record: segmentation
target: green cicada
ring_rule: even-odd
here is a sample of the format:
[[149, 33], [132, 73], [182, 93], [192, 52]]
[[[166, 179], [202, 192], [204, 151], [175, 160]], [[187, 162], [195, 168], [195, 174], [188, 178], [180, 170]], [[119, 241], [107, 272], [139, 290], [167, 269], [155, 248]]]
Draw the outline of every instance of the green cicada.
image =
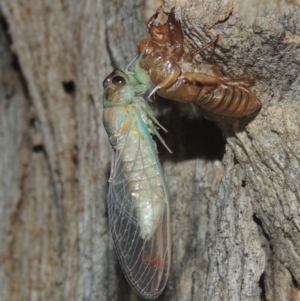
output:
[[165, 143], [157, 131], [155, 126], [162, 127], [156, 119], [151, 109], [146, 102], [143, 97], [150, 84], [150, 80], [146, 72], [137, 63], [133, 72], [115, 70], [103, 81], [104, 93], [104, 101], [103, 122], [113, 151], [111, 171], [109, 182], [108, 207], [110, 227], [117, 254], [126, 278], [137, 293], [145, 298], [154, 299], [163, 291], [169, 275], [171, 258], [171, 246], [169, 198], [163, 171], [157, 155], [156, 145], [151, 136], [156, 135], [165, 146]]

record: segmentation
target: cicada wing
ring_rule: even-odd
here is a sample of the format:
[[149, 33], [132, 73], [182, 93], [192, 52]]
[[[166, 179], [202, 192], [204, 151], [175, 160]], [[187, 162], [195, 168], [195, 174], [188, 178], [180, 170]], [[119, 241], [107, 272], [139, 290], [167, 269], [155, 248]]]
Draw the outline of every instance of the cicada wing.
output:
[[[169, 207], [168, 202], [165, 202], [164, 209], [156, 228], [155, 232], [150, 237], [144, 238], [139, 234], [141, 233], [136, 209], [134, 208], [131, 189], [119, 159], [121, 153], [117, 153], [114, 157], [115, 161], [113, 165], [113, 173], [111, 176], [108, 199], [108, 206], [110, 227], [117, 254], [126, 278], [136, 292], [144, 298], [153, 299], [157, 297], [165, 287], [169, 274], [171, 257], [170, 220]], [[165, 189], [165, 196], [167, 201], [169, 200]]]

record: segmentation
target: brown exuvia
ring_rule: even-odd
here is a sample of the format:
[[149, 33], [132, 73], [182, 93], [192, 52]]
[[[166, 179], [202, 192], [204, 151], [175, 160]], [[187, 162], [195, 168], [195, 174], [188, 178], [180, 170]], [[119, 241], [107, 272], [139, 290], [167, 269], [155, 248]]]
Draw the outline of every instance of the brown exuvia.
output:
[[253, 92], [249, 88], [254, 82], [254, 80], [247, 78], [234, 79], [223, 76], [221, 72], [216, 65], [202, 62], [195, 62], [194, 57], [201, 52], [217, 43], [218, 35], [201, 49], [186, 51], [184, 47], [184, 37], [181, 28], [180, 22], [175, 19], [174, 7], [168, 15], [168, 21], [164, 24], [154, 24], [161, 10], [160, 7], [157, 12], [148, 20], [148, 31], [150, 35], [150, 39], [146, 39], [141, 41], [138, 46], [138, 52], [143, 54], [141, 61], [141, 67], [147, 71], [150, 77], [152, 82], [156, 87], [154, 91], [160, 96], [166, 98], [183, 102], [194, 102], [201, 106], [204, 110], [225, 116], [238, 117], [242, 117], [258, 111], [261, 107], [260, 103]]

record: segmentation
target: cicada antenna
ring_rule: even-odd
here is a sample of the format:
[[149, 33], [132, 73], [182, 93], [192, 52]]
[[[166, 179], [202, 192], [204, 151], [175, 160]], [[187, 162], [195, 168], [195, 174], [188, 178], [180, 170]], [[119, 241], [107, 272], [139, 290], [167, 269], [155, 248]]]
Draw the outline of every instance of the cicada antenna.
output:
[[141, 53], [136, 55], [127, 66], [125, 70], [125, 73], [132, 73], [132, 71], [129, 71], [129, 67], [136, 61], [136, 64], [140, 64], [141, 61], [147, 49], [147, 47], [150, 42], [150, 39], [145, 46]]
[[113, 71], [114, 70], [109, 70], [106, 65], [105, 68], [108, 72], [108, 73], [112, 73]]
[[135, 61], [136, 60], [138, 59], [139, 55], [136, 55], [127, 66], [125, 70], [125, 73], [129, 73], [132, 71], [129, 71], [129, 68]]

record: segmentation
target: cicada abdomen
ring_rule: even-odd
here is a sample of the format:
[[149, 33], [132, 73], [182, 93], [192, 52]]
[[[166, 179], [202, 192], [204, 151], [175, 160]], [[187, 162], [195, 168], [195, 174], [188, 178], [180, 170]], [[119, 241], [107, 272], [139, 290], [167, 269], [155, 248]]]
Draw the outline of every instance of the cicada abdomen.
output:
[[[252, 83], [252, 81], [245, 79], [231, 79], [223, 77], [215, 66], [203, 63], [198, 65], [198, 69], [193, 69], [199, 72], [186, 72], [179, 75], [176, 82], [171, 87], [164, 89], [160, 89], [156, 92], [162, 97], [169, 98], [173, 100], [196, 103], [205, 110], [211, 112], [225, 116], [236, 117], [242, 117], [248, 115], [257, 111], [261, 106], [253, 92], [246, 87]], [[186, 67], [191, 63], [186, 63]]]
[[209, 112], [213, 112], [218, 114], [223, 115], [234, 117], [240, 117], [248, 115], [257, 111], [260, 107], [257, 102], [257, 99], [253, 92], [244, 87], [239, 85], [238, 86], [222, 84], [214, 88], [208, 93], [205, 91], [201, 90], [197, 97], [196, 103]]
[[218, 36], [211, 41], [201, 49], [189, 51], [185, 50], [183, 35], [180, 22], [175, 19], [174, 7], [169, 14], [166, 24], [154, 24], [160, 10], [149, 19], [148, 26], [148, 30], [151, 38], [140, 42], [138, 46], [138, 52], [143, 54], [141, 61], [141, 65], [148, 73], [152, 82], [156, 87], [153, 91], [160, 96], [173, 100], [184, 102], [193, 102], [198, 104], [205, 110], [225, 116], [242, 117], [253, 113], [257, 111], [261, 108], [261, 104], [255, 95], [249, 88], [255, 81], [247, 78], [235, 79], [224, 77], [216, 65], [195, 61], [193, 57], [210, 47], [214, 47], [218, 40]]
[[152, 299], [157, 297], [165, 287], [168, 277], [170, 268], [171, 256], [169, 197], [162, 169], [157, 154], [155, 143], [152, 139], [150, 133], [155, 134], [163, 141], [156, 129], [154, 124], [159, 125], [152, 112], [142, 97], [149, 85], [147, 74], [137, 68], [135, 70], [136, 74], [127, 74], [119, 70], [115, 71], [106, 78], [103, 83], [104, 89], [104, 103], [103, 122], [113, 149], [113, 157], [111, 173], [109, 182], [108, 207], [110, 228], [118, 257], [125, 275], [128, 281], [137, 293], [145, 298]]

